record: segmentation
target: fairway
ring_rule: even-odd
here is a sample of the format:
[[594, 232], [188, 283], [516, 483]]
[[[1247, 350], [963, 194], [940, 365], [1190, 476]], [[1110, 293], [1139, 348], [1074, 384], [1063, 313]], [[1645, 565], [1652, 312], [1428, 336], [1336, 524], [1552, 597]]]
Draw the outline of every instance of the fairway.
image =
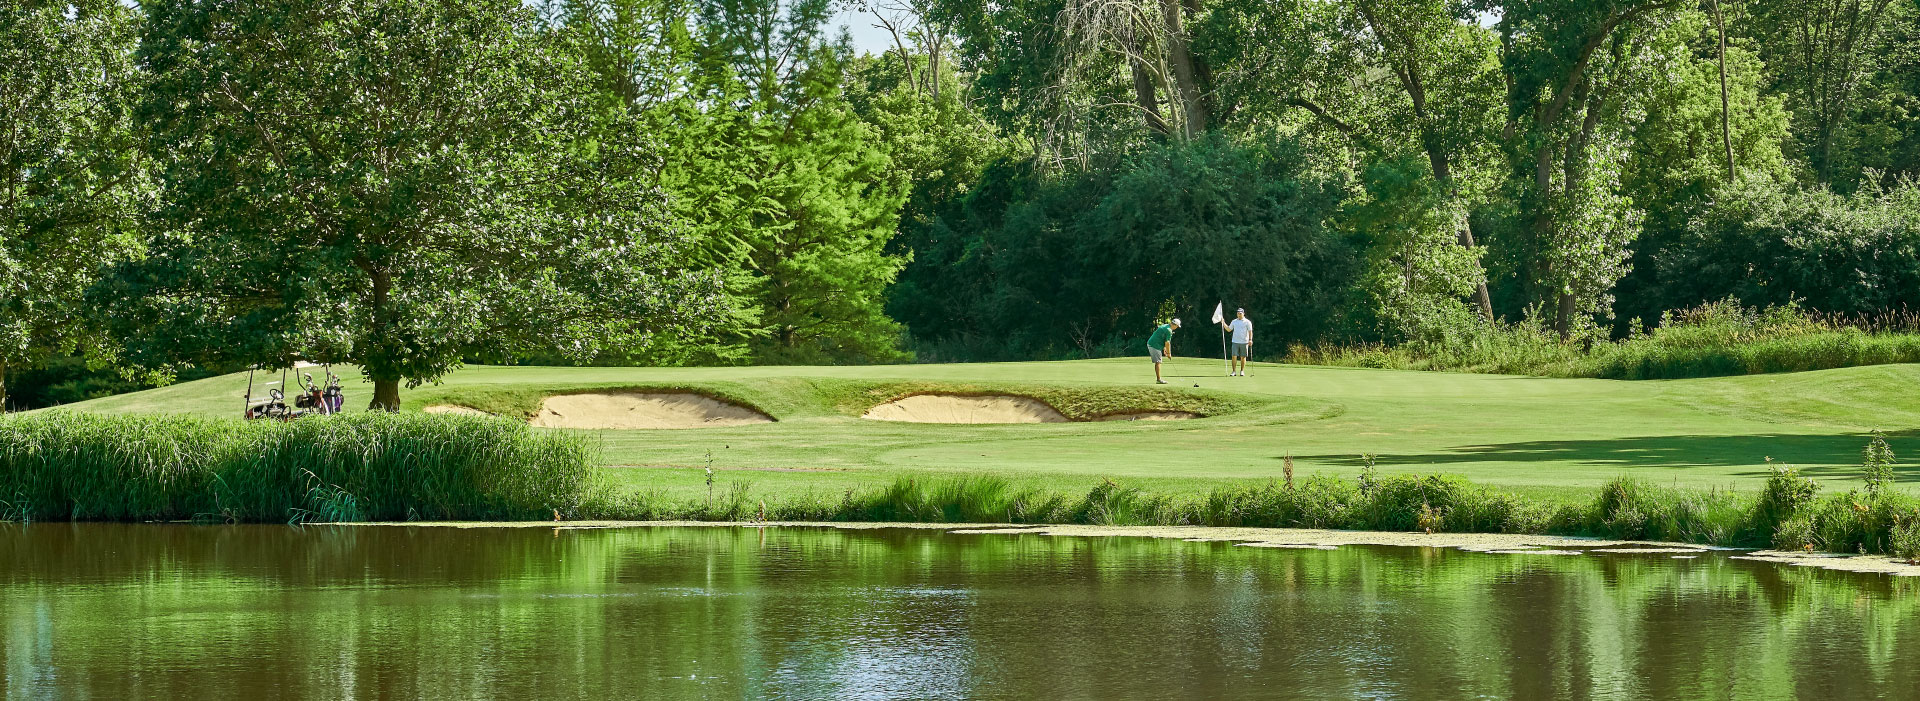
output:
[[[617, 483], [681, 498], [705, 493], [709, 463], [720, 490], [745, 479], [757, 495], [830, 492], [883, 485], [903, 475], [999, 474], [1018, 485], [1080, 491], [1107, 479], [1156, 491], [1198, 491], [1217, 484], [1280, 479], [1286, 456], [1293, 456], [1297, 474], [1357, 475], [1369, 453], [1383, 472], [1449, 473], [1520, 492], [1573, 493], [1625, 474], [1669, 486], [1753, 488], [1767, 472], [1766, 459], [1795, 465], [1834, 488], [1854, 480], [1868, 431], [1883, 430], [1902, 459], [1901, 481], [1916, 480], [1913, 458], [1920, 450], [1920, 365], [1891, 365], [1802, 373], [1663, 381], [1613, 381], [1255, 364], [1249, 378], [1225, 378], [1218, 360], [1182, 359], [1169, 364], [1169, 386], [1152, 386], [1151, 367], [1142, 359], [991, 364], [706, 368], [593, 368], [472, 366], [402, 395], [409, 411], [441, 403], [491, 408], [528, 405], [551, 393], [604, 389], [688, 389], [737, 400], [770, 414], [776, 422], [718, 428], [591, 431], [602, 442], [605, 465]], [[1127, 391], [1204, 398], [1223, 408], [1217, 415], [1188, 420], [1004, 425], [924, 424], [861, 419], [879, 390], [899, 383]], [[241, 373], [70, 405], [69, 410], [108, 412], [183, 412], [236, 417], [248, 376]], [[347, 371], [348, 408], [363, 410], [369, 392], [356, 373]]]

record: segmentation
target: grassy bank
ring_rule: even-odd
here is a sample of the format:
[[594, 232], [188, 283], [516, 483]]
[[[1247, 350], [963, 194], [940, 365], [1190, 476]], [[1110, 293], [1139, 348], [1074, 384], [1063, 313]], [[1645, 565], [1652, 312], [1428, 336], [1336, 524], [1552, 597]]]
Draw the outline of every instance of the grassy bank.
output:
[[1638, 330], [1621, 340], [1608, 339], [1598, 331], [1568, 341], [1528, 323], [1471, 330], [1443, 341], [1417, 342], [1394, 346], [1295, 346], [1288, 351], [1287, 362], [1320, 365], [1633, 380], [1707, 377], [1795, 372], [1888, 364], [1920, 362], [1920, 334], [1911, 315], [1891, 315], [1876, 319], [1835, 318], [1806, 313], [1788, 306], [1752, 311], [1731, 302], [1719, 302], [1668, 315], [1652, 330]]
[[626, 490], [598, 478], [596, 447], [572, 433], [532, 431], [517, 421], [476, 417], [365, 414], [282, 423], [51, 413], [0, 418], [0, 520], [205, 520], [295, 522], [378, 520], [514, 520], [534, 518], [867, 521], [1290, 527], [1370, 530], [1585, 535], [1725, 545], [1920, 555], [1920, 499], [1892, 488], [1894, 457], [1886, 442], [1874, 437], [1865, 453], [1861, 487], [1822, 497], [1819, 484], [1790, 468], [1775, 468], [1758, 491], [1680, 489], [1620, 477], [1583, 496], [1522, 495], [1444, 475], [1380, 474], [1370, 461], [1353, 480], [1322, 474], [1296, 479], [1291, 465], [1267, 484], [1156, 492], [1104, 479], [1085, 491], [1015, 486], [1005, 477], [988, 474], [929, 479], [904, 477], [878, 488], [765, 492], [746, 481], [705, 471], [705, 493], [690, 499], [656, 490]]
[[765, 498], [746, 480], [711, 483], [704, 499], [677, 500], [650, 493], [609, 494], [589, 500], [585, 513], [594, 518], [644, 520], [765, 520], [1209, 526], [1564, 535], [1685, 542], [1720, 546], [1888, 554], [1920, 559], [1920, 499], [1892, 490], [1885, 468], [1892, 456], [1885, 452], [1882, 463], [1865, 466], [1867, 487], [1821, 497], [1818, 483], [1789, 467], [1777, 467], [1758, 492], [1669, 488], [1630, 478], [1617, 478], [1587, 496], [1527, 496], [1473, 484], [1455, 475], [1380, 475], [1369, 469], [1352, 481], [1321, 475], [1251, 486], [1217, 488], [1201, 493], [1158, 493], [1105, 481], [1080, 494], [1038, 488], [1016, 489], [1003, 477], [977, 476], [930, 480], [900, 479], [883, 489]]
[[575, 435], [533, 432], [523, 424], [502, 420], [398, 414], [363, 414], [285, 423], [214, 420], [180, 416], [110, 416], [58, 412], [0, 417], [0, 520], [205, 520], [285, 522], [376, 520], [550, 518], [555, 511], [576, 512], [599, 479], [592, 447]]

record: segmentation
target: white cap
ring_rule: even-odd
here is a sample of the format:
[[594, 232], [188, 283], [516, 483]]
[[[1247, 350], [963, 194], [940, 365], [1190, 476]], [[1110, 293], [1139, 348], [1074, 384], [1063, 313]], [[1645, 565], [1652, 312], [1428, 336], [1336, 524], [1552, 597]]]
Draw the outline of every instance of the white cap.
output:
[[1175, 318], [1171, 320], [1171, 324], [1177, 326], [1181, 325], [1181, 319]]

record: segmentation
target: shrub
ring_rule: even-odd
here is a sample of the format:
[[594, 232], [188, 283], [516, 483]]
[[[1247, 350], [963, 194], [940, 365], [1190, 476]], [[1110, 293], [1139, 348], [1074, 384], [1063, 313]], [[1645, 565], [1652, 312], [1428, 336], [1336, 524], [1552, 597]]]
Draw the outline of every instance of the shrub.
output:
[[1746, 540], [1762, 543], [1775, 536], [1782, 523], [1814, 501], [1818, 491], [1818, 483], [1811, 478], [1802, 477], [1796, 468], [1789, 466], [1773, 466], [1770, 474], [1753, 509], [1746, 533]]
[[1783, 550], [1800, 550], [1817, 546], [1814, 522], [1812, 514], [1797, 514], [1779, 522], [1773, 535], [1772, 542], [1773, 547]]
[[1912, 562], [1920, 559], [1920, 511], [1913, 511], [1897, 516], [1891, 535], [1889, 553]]

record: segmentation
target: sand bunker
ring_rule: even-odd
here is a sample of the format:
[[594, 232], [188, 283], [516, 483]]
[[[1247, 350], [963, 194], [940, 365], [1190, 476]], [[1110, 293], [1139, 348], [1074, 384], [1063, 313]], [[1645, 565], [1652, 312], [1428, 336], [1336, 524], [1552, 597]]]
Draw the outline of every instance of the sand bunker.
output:
[[493, 414], [466, 406], [443, 404], [424, 407], [423, 412], [430, 414], [460, 415], [475, 416], [494, 416]]
[[1105, 415], [1092, 419], [1094, 421], [1158, 421], [1197, 419], [1200, 415], [1189, 412], [1173, 411], [1140, 411], [1138, 412], [1128, 412]]
[[543, 402], [540, 412], [529, 422], [535, 427], [580, 429], [674, 429], [737, 426], [772, 422], [772, 418], [754, 409], [692, 393], [584, 393], [550, 396]]
[[1068, 422], [1067, 418], [1048, 404], [1032, 398], [1013, 396], [968, 396], [933, 394], [922, 394], [908, 397], [878, 405], [866, 412], [862, 418], [877, 420], [922, 423], [973, 424], [1055, 423]]

